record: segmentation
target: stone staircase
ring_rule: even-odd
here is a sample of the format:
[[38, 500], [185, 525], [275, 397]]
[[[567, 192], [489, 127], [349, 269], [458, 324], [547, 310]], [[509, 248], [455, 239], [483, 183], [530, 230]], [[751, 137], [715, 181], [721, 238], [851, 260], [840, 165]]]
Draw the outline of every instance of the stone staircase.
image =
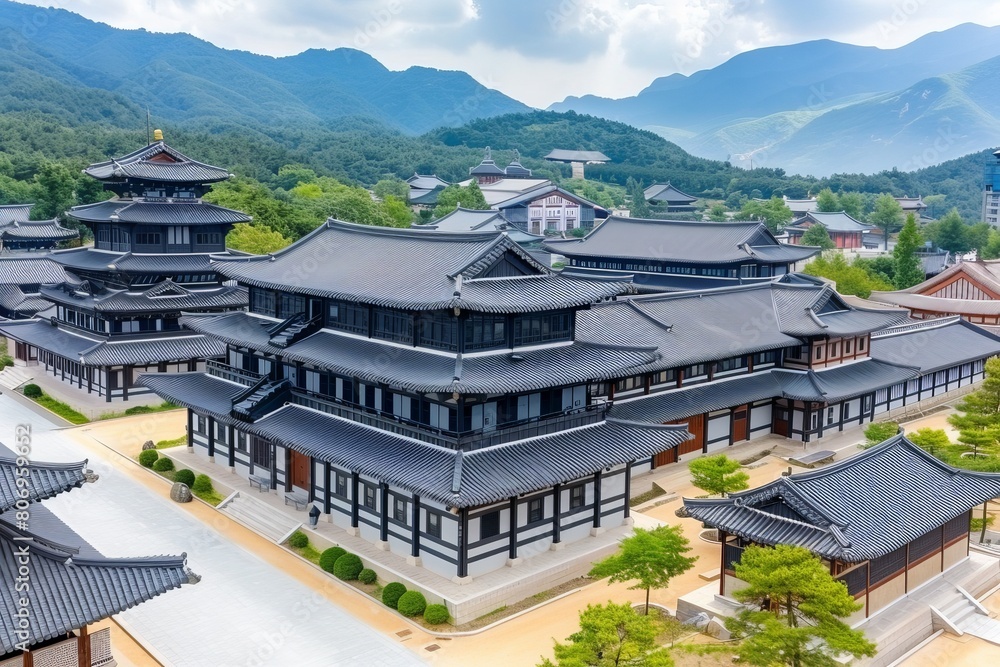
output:
[[290, 534], [299, 528], [302, 524], [296, 521], [280, 510], [272, 507], [263, 501], [255, 499], [252, 495], [237, 491], [217, 507], [232, 519], [272, 541], [279, 544], [286, 540]]
[[962, 588], [956, 587], [955, 594], [944, 604], [939, 607], [931, 607], [935, 622], [935, 626], [957, 635], [961, 636], [966, 634], [980, 638], [996, 645], [1000, 645], [1000, 621], [989, 616], [989, 611], [985, 608], [973, 597]]
[[24, 367], [12, 366], [14, 367], [6, 367], [0, 374], [0, 390], [14, 390], [33, 379], [33, 374]]

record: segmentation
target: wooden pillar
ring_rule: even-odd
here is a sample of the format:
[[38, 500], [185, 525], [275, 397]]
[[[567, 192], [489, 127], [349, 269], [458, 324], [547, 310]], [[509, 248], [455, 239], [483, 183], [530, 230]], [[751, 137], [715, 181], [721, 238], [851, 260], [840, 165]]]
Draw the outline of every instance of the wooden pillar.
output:
[[865, 604], [865, 617], [868, 618], [870, 613], [870, 598], [871, 576], [871, 559], [866, 564], [866, 581]]
[[126, 365], [122, 367], [122, 393], [123, 401], [128, 401], [128, 390], [131, 378], [131, 374], [132, 366]]
[[359, 479], [359, 474], [356, 472], [352, 472], [351, 485], [351, 527], [357, 528], [359, 524], [359, 490], [360, 486]]
[[383, 543], [388, 541], [389, 502], [388, 484], [382, 481], [379, 486], [380, 488], [380, 498], [379, 502], [380, 508], [380, 539]]
[[553, 488], [553, 544], [558, 544], [561, 540], [560, 524], [561, 502], [561, 496], [562, 486], [559, 484], [555, 484]]
[[417, 559], [420, 555], [420, 496], [414, 493], [411, 497], [411, 556]]
[[810, 432], [811, 427], [812, 403], [808, 401], [804, 403], [803, 422], [803, 442], [808, 444]]
[[193, 448], [194, 443], [193, 440], [193, 421], [194, 414], [192, 410], [188, 408], [187, 415], [187, 448]]
[[317, 496], [316, 488], [315, 461], [314, 457], [310, 456], [309, 459], [309, 501], [310, 503], [314, 502]]
[[[284, 469], [285, 473], [284, 488], [286, 492], [292, 492], [292, 476], [291, 472], [292, 456], [292, 451], [290, 447], [286, 446], [283, 447], [284, 453]], [[275, 470], [276, 468], [276, 461], [275, 463]]]
[[945, 524], [942, 524], [940, 528], [941, 538], [941, 572], [944, 572], [945, 568]]
[[216, 423], [214, 417], [208, 415], [208, 456], [213, 459], [215, 455], [215, 425]]
[[468, 576], [468, 509], [464, 507], [459, 509], [458, 544], [458, 576], [461, 578]]
[[235, 448], [236, 434], [235, 427], [231, 425], [227, 426], [228, 454], [228, 464], [230, 468], [235, 468]]
[[[276, 451], [276, 443], [268, 443], [270, 457], [270, 486], [271, 490], [277, 490], [277, 474]], [[285, 447], [286, 457], [288, 453], [288, 449]], [[286, 472], [286, 484], [289, 477]]]
[[104, 386], [105, 390], [105, 394], [106, 402], [111, 403], [111, 396], [112, 392], [110, 380], [111, 376], [111, 366], [104, 366], [105, 379]]
[[602, 505], [601, 498], [601, 471], [599, 471], [594, 474], [594, 497], [593, 520], [593, 528], [600, 528], [601, 524], [601, 509]]
[[324, 513], [329, 515], [332, 510], [332, 494], [334, 488], [332, 478], [332, 465], [328, 462], [324, 462], [324, 487], [325, 491], [324, 504]]
[[625, 471], [624, 512], [624, 517], [627, 518], [630, 516], [630, 501], [631, 479], [631, 473], [633, 462], [631, 461], [626, 463]]
[[907, 543], [905, 547], [905, 552], [904, 579], [904, 593], [909, 593], [908, 579], [909, 563], [910, 543]]
[[726, 566], [727, 568], [726, 557], [726, 546], [727, 534], [719, 529], [718, 534], [721, 541], [721, 554], [720, 577], [720, 595], [724, 595], [725, 588]]
[[92, 662], [91, 657], [91, 650], [90, 639], [87, 626], [82, 626], [77, 637], [77, 645], [78, 663], [79, 667], [91, 667]]
[[509, 548], [508, 555], [509, 559], [513, 560], [517, 558], [517, 539], [518, 534], [517, 511], [517, 498], [514, 496], [509, 499], [510, 524], [509, 537]]

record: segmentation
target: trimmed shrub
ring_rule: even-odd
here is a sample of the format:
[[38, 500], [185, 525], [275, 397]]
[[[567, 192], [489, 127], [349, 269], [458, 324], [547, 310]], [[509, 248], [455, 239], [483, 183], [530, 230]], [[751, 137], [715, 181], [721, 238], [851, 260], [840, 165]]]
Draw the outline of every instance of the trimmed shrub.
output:
[[124, 414], [128, 416], [143, 414], [147, 414], [152, 413], [157, 411], [156, 409], [150, 406], [135, 406], [125, 410]]
[[374, 584], [377, 580], [377, 575], [375, 571], [369, 568], [365, 568], [360, 571], [358, 575], [358, 579], [361, 583], [368, 584]]
[[174, 476], [174, 481], [182, 483], [188, 486], [189, 488], [193, 486], [195, 479], [195, 474], [190, 469], [181, 469], [176, 472]]
[[192, 491], [196, 493], [207, 494], [211, 493], [214, 491], [211, 479], [207, 475], [201, 474], [202, 475], [197, 475], [191, 487]]
[[406, 588], [402, 583], [396, 582], [388, 583], [383, 589], [382, 594], [382, 601], [385, 605], [395, 609], [401, 596], [407, 592]]
[[9, 355], [0, 355], [0, 368], [10, 367], [14, 366], [14, 362], [13, 358]]
[[447, 623], [450, 617], [448, 609], [444, 604], [431, 604], [426, 607], [423, 616], [424, 620], [430, 624], [435, 625]]
[[138, 460], [141, 465], [151, 469], [159, 457], [157, 450], [146, 450], [139, 453]]
[[898, 423], [889, 421], [891, 422], [883, 422], [873, 423], [867, 426], [864, 431], [865, 436], [869, 445], [875, 445], [891, 438], [897, 434], [899, 430]]
[[155, 471], [162, 472], [170, 471], [174, 469], [174, 465], [172, 460], [166, 457], [161, 457], [154, 462], [152, 467]]
[[423, 614], [427, 606], [426, 600], [423, 594], [418, 591], [407, 591], [398, 599], [397, 606], [397, 610], [406, 617], [414, 617]]
[[334, 546], [323, 551], [320, 557], [319, 564], [322, 569], [327, 572], [332, 573], [334, 572], [334, 567], [336, 562], [341, 556], [347, 554], [346, 550], [338, 546]]
[[363, 568], [363, 564], [361, 558], [355, 554], [350, 553], [346, 553], [337, 559], [334, 565], [334, 575], [338, 578], [345, 581], [350, 581], [357, 580], [360, 573]]
[[25, 385], [23, 389], [23, 393], [26, 397], [31, 398], [37, 398], [41, 397], [43, 393], [39, 385], [33, 383]]
[[288, 539], [289, 546], [300, 549], [309, 546], [309, 539], [307, 535], [300, 531], [296, 530]]

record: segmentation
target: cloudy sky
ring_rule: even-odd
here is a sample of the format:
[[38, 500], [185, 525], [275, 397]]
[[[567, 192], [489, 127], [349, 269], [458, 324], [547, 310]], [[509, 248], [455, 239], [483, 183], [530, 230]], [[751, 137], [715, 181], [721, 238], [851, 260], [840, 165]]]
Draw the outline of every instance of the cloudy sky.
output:
[[116, 27], [190, 33], [222, 47], [278, 56], [295, 54], [308, 48], [354, 47], [369, 52], [392, 70], [416, 65], [467, 71], [483, 83], [534, 106], [543, 107], [568, 95], [596, 94], [611, 97], [634, 95], [656, 77], [678, 72], [686, 74], [719, 64], [740, 52], [760, 47], [824, 38], [885, 48], [900, 46], [924, 34], [966, 22], [1000, 25], [1000, 2], [993, 0], [377, 0], [52, 0], [26, 0], [31, 4], [61, 7]]

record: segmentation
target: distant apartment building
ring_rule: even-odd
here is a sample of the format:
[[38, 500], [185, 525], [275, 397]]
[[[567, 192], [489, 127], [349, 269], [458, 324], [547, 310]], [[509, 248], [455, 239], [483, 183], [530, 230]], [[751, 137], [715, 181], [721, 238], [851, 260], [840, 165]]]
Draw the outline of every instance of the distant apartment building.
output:
[[982, 219], [993, 227], [1000, 226], [1000, 151], [996, 151], [987, 159], [984, 169], [984, 185]]

